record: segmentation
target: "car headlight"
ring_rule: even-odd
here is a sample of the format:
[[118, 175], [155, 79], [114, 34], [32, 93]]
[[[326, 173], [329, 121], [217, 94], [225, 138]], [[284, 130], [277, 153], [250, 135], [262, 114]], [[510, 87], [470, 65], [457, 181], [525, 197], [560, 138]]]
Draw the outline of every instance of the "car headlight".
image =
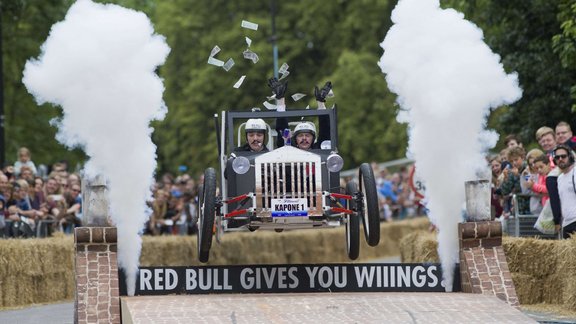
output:
[[250, 161], [245, 157], [241, 156], [235, 158], [232, 163], [232, 167], [234, 172], [238, 174], [243, 174], [247, 173], [250, 168]]
[[326, 164], [329, 171], [332, 172], [338, 172], [343, 168], [344, 162], [342, 158], [342, 157], [335, 153], [333, 153], [328, 156]]

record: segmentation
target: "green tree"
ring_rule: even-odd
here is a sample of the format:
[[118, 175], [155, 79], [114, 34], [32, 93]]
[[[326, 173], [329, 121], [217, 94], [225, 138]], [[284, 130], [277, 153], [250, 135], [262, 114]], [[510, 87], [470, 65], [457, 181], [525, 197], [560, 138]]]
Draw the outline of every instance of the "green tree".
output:
[[[166, 36], [172, 51], [165, 66], [160, 70], [166, 85], [165, 99], [169, 108], [167, 119], [157, 124], [154, 136], [163, 171], [174, 171], [177, 165], [186, 164], [196, 175], [207, 166], [217, 164], [214, 126], [212, 116], [222, 110], [247, 110], [255, 106], [260, 106], [270, 92], [266, 85], [266, 79], [272, 75], [271, 24], [269, 2], [188, 1], [177, 0], [157, 3], [155, 20], [158, 32]], [[309, 94], [310, 104], [315, 105], [311, 96], [314, 85], [320, 85], [326, 80], [334, 78], [336, 101], [344, 113], [339, 130], [340, 135], [359, 132], [357, 126], [368, 117], [362, 114], [345, 112], [354, 109], [358, 112], [371, 111], [383, 118], [382, 125], [389, 126], [393, 117], [393, 104], [382, 75], [376, 64], [381, 51], [379, 45], [390, 25], [390, 12], [395, 1], [377, 0], [363, 0], [350, 2], [277, 1], [276, 25], [279, 51], [279, 63], [287, 62], [290, 66], [289, 94], [299, 92]], [[397, 136], [392, 127], [384, 129], [378, 136], [387, 146], [379, 148], [354, 147], [354, 156], [350, 153], [349, 166], [357, 166], [361, 157], [367, 160], [402, 157], [403, 151], [397, 145], [404, 147], [406, 142]], [[223, 49], [216, 58], [224, 60], [231, 56], [237, 64], [228, 72], [207, 64], [208, 55], [215, 44]], [[244, 60], [241, 53], [246, 48], [245, 35], [254, 40], [250, 49], [259, 54], [261, 60], [256, 64]], [[240, 28], [241, 19], [260, 24], [257, 32]], [[240, 75], [247, 75], [246, 80], [240, 89], [231, 88]], [[370, 94], [363, 90], [360, 94], [354, 84], [370, 84]], [[294, 103], [288, 98], [288, 109], [303, 108], [307, 103]], [[347, 72], [354, 72], [355, 78], [346, 77]], [[373, 139], [372, 134], [364, 134], [368, 138]], [[360, 96], [373, 97], [369, 99]]]
[[39, 56], [41, 43], [47, 38], [51, 25], [63, 18], [67, 9], [73, 1], [67, 0], [27, 1], [17, 0], [0, 2], [0, 8], [2, 16], [2, 43], [4, 94], [5, 120], [4, 121], [6, 140], [4, 148], [8, 164], [13, 162], [17, 159], [16, 151], [21, 146], [26, 146], [31, 149], [34, 162], [49, 164], [59, 160], [66, 159], [73, 163], [82, 160], [84, 156], [80, 150], [69, 151], [59, 144], [55, 139], [56, 128], [49, 125], [49, 120], [60, 115], [60, 110], [48, 105], [38, 106], [22, 83], [22, 75], [25, 63], [28, 59]]
[[[538, 0], [530, 1], [514, 0], [510, 1], [482, 0], [463, 1], [459, 0], [444, 0], [443, 6], [452, 7], [465, 13], [467, 18], [483, 29], [487, 44], [502, 57], [505, 68], [508, 72], [516, 71], [519, 75], [520, 85], [523, 90], [523, 98], [498, 114], [491, 115], [491, 125], [495, 125], [501, 135], [513, 133], [520, 135], [525, 144], [534, 142], [535, 131], [542, 126], [554, 127], [559, 121], [564, 120], [576, 126], [576, 118], [570, 111], [575, 99], [570, 96], [571, 87], [576, 83], [576, 73], [568, 66], [564, 66], [558, 58], [559, 48], [554, 52], [553, 37], [558, 35], [557, 48], [562, 47], [567, 38], [562, 32], [558, 18], [563, 5], [574, 1], [564, 0]], [[564, 8], [565, 16], [560, 16], [561, 21], [575, 17]], [[565, 23], [563, 27], [569, 37], [570, 23]], [[569, 56], [570, 50], [559, 50], [565, 55]]]
[[[559, 55], [561, 61], [562, 67], [568, 71], [573, 75], [576, 74], [576, 3], [572, 0], [562, 0], [559, 5], [558, 21], [559, 21], [562, 32], [559, 34], [553, 36], [553, 48], [555, 53]], [[572, 105], [572, 112], [576, 112], [576, 81], [573, 77], [570, 90], [573, 104]]]

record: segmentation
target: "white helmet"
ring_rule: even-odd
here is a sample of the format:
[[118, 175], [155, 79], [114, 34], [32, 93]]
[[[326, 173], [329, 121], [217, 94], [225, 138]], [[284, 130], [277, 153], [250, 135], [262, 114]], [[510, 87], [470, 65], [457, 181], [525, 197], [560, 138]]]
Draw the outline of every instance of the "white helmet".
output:
[[245, 129], [246, 133], [251, 132], [260, 132], [265, 133], [267, 129], [266, 123], [261, 119], [248, 119], [245, 125]]
[[297, 124], [294, 130], [294, 135], [293, 133], [294, 138], [300, 133], [311, 133], [315, 138], [316, 134], [316, 128], [313, 122], [302, 122], [298, 124]]

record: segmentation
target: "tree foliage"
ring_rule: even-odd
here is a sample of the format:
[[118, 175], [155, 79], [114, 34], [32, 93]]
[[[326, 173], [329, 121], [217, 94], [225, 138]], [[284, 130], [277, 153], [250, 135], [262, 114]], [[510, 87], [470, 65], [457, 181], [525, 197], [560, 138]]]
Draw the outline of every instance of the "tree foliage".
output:
[[[286, 61], [290, 66], [288, 94], [300, 92], [309, 95], [297, 103], [287, 97], [288, 109], [302, 108], [309, 104], [314, 109], [313, 88], [329, 80], [334, 84], [335, 98], [329, 100], [328, 105], [338, 104], [340, 150], [349, 168], [362, 162], [400, 158], [406, 154], [406, 126], [396, 123], [395, 96], [388, 91], [384, 77], [376, 64], [383, 51], [379, 46], [391, 24], [390, 14], [397, 0], [279, 1], [172, 0], [168, 1], [146, 0], [98, 0], [104, 3], [114, 3], [146, 12], [153, 22], [157, 33], [164, 35], [172, 50], [165, 64], [158, 71], [164, 80], [165, 90], [164, 97], [169, 111], [164, 121], [154, 123], [153, 141], [158, 145], [159, 171], [176, 171], [179, 165], [185, 165], [196, 175], [208, 166], [217, 166], [216, 132], [214, 128], [213, 116], [223, 110], [246, 110], [261, 105], [270, 93], [265, 81], [273, 74], [271, 3], [275, 1], [276, 35], [280, 64]], [[523, 96], [519, 102], [493, 113], [489, 124], [502, 134], [519, 133], [525, 142], [532, 142], [535, 129], [543, 125], [552, 126], [564, 119], [576, 127], [576, 118], [570, 112], [576, 98], [576, 21], [576, 6], [573, 0], [465, 0], [442, 0], [442, 5], [460, 10], [483, 30], [487, 44], [500, 55], [507, 71], [519, 73]], [[12, 0], [1, 1], [5, 104], [6, 150], [9, 161], [14, 161], [18, 146], [29, 146], [37, 163], [50, 163], [62, 159], [81, 162], [84, 157], [80, 150], [69, 151], [54, 140], [56, 129], [48, 124], [50, 119], [59, 116], [60, 110], [49, 105], [38, 107], [21, 82], [25, 61], [38, 55], [52, 25], [63, 18], [73, 0], [51, 0], [37, 1]], [[229, 72], [206, 63], [209, 53], [216, 44], [223, 50], [216, 57], [223, 60], [233, 58], [236, 64]], [[242, 58], [242, 51], [246, 49], [245, 36], [252, 39], [251, 50], [259, 55], [260, 61], [256, 64]], [[257, 31], [240, 28], [242, 19], [260, 24]], [[241, 89], [231, 88], [241, 75], [247, 75]]]

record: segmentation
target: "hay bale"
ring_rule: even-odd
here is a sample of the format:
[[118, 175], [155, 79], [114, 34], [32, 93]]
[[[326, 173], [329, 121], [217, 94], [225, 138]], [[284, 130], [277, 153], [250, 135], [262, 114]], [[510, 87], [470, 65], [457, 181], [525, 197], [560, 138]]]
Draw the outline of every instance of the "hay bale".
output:
[[559, 258], [558, 265], [558, 273], [563, 275], [565, 285], [565, 289], [563, 295], [564, 304], [569, 311], [576, 311], [576, 236], [573, 236], [569, 239], [563, 241], [563, 245], [559, 247], [563, 256]]
[[542, 281], [532, 276], [526, 274], [520, 273], [512, 273], [512, 279], [514, 283], [515, 288], [520, 304], [536, 304], [542, 302], [542, 292], [543, 288]]
[[503, 247], [509, 266], [510, 272], [519, 272], [539, 278], [544, 278], [554, 273], [557, 270], [555, 266], [558, 260], [558, 255], [556, 249], [559, 241], [532, 238], [503, 237]]
[[547, 276], [538, 282], [542, 285], [542, 302], [548, 304], [563, 304], [564, 296], [566, 287], [564, 281], [564, 274], [558, 273]]
[[401, 258], [402, 262], [410, 263], [439, 262], [439, 258], [437, 250], [437, 243], [436, 234], [426, 231], [420, 230], [407, 235], [402, 238], [400, 242]]
[[42, 239], [15, 239], [3, 240], [0, 246], [0, 289], [1, 293], [0, 307], [11, 307], [29, 304], [50, 302], [73, 298], [74, 294], [73, 247], [73, 239], [68, 235]]

